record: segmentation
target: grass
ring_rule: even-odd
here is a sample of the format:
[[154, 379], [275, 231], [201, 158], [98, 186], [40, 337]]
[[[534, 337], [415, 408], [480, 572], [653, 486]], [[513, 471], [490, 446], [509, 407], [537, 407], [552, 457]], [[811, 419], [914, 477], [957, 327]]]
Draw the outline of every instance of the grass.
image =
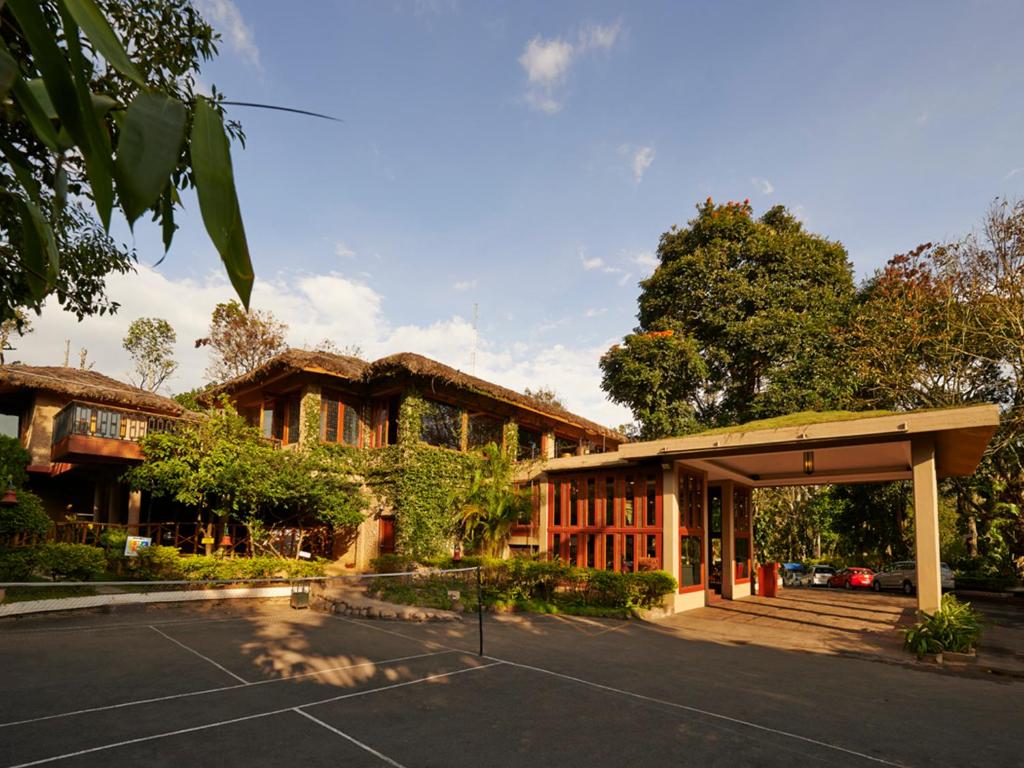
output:
[[[57, 586], [23, 587], [8, 587], [6, 591], [3, 603], [10, 603], [40, 600], [48, 600], [74, 597], [91, 596], [97, 594], [95, 588], [91, 587]], [[51, 582], [40, 582], [41, 585], [53, 584]]]
[[847, 411], [807, 411], [766, 419], [753, 421], [738, 425], [715, 428], [688, 435], [685, 437], [705, 436], [738, 432], [744, 432], [810, 425], [829, 422], [848, 421], [885, 416], [898, 415], [893, 411], [876, 410], [855, 412]]

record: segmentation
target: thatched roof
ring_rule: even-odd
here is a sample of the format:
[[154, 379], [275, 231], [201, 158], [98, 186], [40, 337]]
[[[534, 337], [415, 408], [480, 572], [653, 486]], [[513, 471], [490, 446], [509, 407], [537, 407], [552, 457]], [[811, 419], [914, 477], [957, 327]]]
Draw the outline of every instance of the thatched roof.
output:
[[162, 414], [181, 416], [189, 412], [185, 408], [172, 399], [141, 389], [91, 370], [54, 366], [33, 366], [18, 364], [0, 365], [0, 390], [25, 389], [41, 390], [69, 396], [69, 398], [124, 407], [144, 409]]
[[412, 353], [400, 353], [382, 358], [370, 363], [351, 357], [324, 352], [312, 352], [290, 349], [273, 358], [256, 370], [205, 391], [200, 400], [208, 403], [219, 394], [236, 392], [247, 387], [257, 385], [283, 373], [303, 371], [331, 375], [357, 383], [370, 384], [390, 376], [406, 375], [422, 380], [428, 380], [470, 391], [574, 425], [594, 434], [611, 438], [617, 441], [626, 441], [625, 437], [616, 431], [577, 415], [557, 405], [539, 400], [463, 372], [426, 357]]
[[303, 371], [327, 374], [362, 383], [364, 374], [369, 364], [358, 358], [325, 352], [318, 352], [295, 349], [289, 349], [272, 358], [259, 367], [247, 373], [205, 390], [199, 396], [200, 403], [211, 404], [217, 396], [223, 393], [233, 393], [250, 386], [258, 385], [283, 373], [289, 373]]

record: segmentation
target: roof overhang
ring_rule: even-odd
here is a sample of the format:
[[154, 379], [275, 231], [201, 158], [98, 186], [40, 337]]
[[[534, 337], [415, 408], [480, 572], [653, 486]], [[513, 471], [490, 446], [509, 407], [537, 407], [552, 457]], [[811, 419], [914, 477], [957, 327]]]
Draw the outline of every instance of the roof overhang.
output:
[[541, 469], [546, 472], [574, 471], [620, 467], [642, 462], [681, 463], [706, 472], [710, 480], [732, 480], [756, 487], [892, 481], [911, 479], [911, 444], [916, 439], [931, 439], [935, 444], [937, 477], [970, 476], [975, 470], [999, 423], [999, 408], [992, 404], [848, 419], [766, 429], [745, 429], [626, 444], [611, 453], [549, 460]]

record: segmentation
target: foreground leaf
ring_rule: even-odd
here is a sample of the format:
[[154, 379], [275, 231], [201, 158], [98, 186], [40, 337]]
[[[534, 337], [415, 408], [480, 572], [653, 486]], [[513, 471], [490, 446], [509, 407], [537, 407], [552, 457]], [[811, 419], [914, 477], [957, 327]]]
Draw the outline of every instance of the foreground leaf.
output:
[[248, 309], [254, 277], [234, 182], [228, 138], [220, 115], [205, 98], [197, 97], [191, 136], [191, 156], [198, 198], [204, 224], [226, 267], [229, 277], [244, 307]]
[[128, 107], [118, 145], [118, 155], [115, 164], [115, 173], [122, 204], [130, 225], [146, 210], [155, 204], [178, 162], [185, 133], [186, 107], [177, 99], [158, 93], [140, 92]]
[[141, 87], [146, 87], [145, 78], [129, 57], [125, 49], [103, 14], [92, 0], [64, 0], [64, 5], [77, 24], [93, 44], [98, 52], [118, 71]]

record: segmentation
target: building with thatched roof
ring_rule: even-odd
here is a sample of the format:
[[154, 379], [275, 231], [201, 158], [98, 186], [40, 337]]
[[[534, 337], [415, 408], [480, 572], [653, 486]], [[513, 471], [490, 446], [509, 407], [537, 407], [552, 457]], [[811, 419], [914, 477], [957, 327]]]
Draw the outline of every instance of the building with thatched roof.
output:
[[60, 523], [70, 518], [88, 521], [94, 524], [130, 524], [139, 522], [141, 494], [130, 492], [118, 479], [128, 467], [142, 459], [140, 440], [150, 431], [169, 428], [180, 419], [193, 417], [185, 408], [173, 400], [93, 371], [66, 367], [12, 364], [0, 366], [0, 428], [3, 434], [17, 438], [30, 455], [29, 473], [31, 489], [40, 495], [50, 515]]

